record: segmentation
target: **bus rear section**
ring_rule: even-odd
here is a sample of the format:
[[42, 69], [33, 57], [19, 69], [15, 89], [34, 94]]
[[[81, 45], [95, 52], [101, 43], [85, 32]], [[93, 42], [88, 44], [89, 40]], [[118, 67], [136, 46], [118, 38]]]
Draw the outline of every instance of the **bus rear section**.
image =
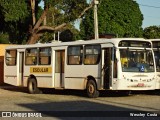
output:
[[17, 49], [13, 49], [11, 50], [7, 50], [5, 51], [4, 66], [4, 82], [9, 84], [17, 86], [18, 84], [19, 86], [19, 83], [17, 75], [19, 72], [17, 68]]
[[30, 78], [35, 79], [38, 88], [39, 87], [44, 87], [49, 88], [53, 87], [52, 76], [51, 56], [51, 47], [38, 48], [34, 46], [33, 48], [30, 48], [30, 46], [25, 48], [26, 47], [20, 46], [16, 47], [10, 47], [6, 49], [5, 59], [4, 66], [4, 82], [9, 84], [17, 86], [28, 87], [29, 81]]

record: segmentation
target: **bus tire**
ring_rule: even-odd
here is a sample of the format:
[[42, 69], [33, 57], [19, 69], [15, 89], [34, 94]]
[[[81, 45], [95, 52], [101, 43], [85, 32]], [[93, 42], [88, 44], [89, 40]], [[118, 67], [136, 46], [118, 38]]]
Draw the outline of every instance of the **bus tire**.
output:
[[34, 78], [30, 78], [32, 79], [29, 79], [27, 87], [28, 87], [28, 90], [30, 94], [36, 94], [40, 93], [40, 90], [38, 89], [36, 80]]
[[99, 90], [98, 92], [96, 84], [94, 80], [89, 80], [87, 83], [86, 89], [87, 91], [87, 96], [91, 98], [97, 98], [99, 95]]

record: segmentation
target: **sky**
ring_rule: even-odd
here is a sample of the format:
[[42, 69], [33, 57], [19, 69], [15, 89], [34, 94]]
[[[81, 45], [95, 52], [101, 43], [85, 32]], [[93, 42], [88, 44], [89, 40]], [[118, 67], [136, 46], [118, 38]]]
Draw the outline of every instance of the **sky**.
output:
[[135, 0], [139, 5], [139, 6], [144, 18], [142, 27], [145, 28], [145, 27], [154, 26], [152, 25], [160, 26], [160, 0]]

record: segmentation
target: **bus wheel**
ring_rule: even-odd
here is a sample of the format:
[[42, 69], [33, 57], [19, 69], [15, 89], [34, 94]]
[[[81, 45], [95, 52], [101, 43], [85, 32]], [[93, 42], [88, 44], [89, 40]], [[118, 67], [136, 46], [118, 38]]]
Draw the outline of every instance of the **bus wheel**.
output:
[[97, 89], [96, 84], [93, 80], [89, 80], [87, 83], [87, 88], [86, 86], [87, 92], [88, 97], [93, 98], [95, 98], [99, 96], [99, 91]]
[[37, 83], [35, 79], [34, 78], [30, 78], [32, 79], [29, 79], [28, 84], [28, 89], [29, 93], [33, 94], [37, 94], [41, 92], [40, 91], [37, 87]]

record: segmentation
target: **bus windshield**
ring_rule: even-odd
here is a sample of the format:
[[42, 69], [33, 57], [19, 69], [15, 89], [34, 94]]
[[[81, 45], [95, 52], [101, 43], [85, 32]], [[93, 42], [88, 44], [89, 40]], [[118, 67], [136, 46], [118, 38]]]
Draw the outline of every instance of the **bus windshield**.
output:
[[142, 50], [126, 49], [120, 49], [120, 58], [122, 67], [122, 71], [125, 72], [154, 72], [154, 68], [153, 55], [151, 50]]

